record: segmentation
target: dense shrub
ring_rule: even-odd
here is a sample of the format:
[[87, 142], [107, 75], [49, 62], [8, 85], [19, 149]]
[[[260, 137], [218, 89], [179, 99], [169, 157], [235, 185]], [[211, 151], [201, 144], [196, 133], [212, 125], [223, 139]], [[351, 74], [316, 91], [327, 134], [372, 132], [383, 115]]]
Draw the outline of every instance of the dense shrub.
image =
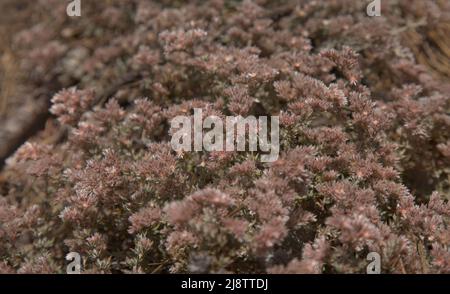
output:
[[[17, 49], [23, 57], [22, 68], [30, 73], [27, 87], [52, 97], [51, 118], [45, 130], [20, 148], [2, 171], [0, 186], [0, 271], [25, 273], [65, 272], [65, 254], [74, 250], [82, 255], [84, 272], [121, 273], [137, 272], [330, 273], [366, 272], [368, 252], [379, 252], [383, 273], [450, 273], [450, 206], [449, 201], [450, 150], [449, 81], [418, 62], [402, 33], [412, 30], [431, 30], [450, 21], [450, 5], [444, 1], [384, 0], [382, 17], [369, 17], [365, 14], [367, 1], [140, 1], [83, 1], [83, 16], [75, 19], [65, 16], [65, 2], [49, 0], [36, 3], [48, 16], [15, 37]], [[174, 152], [169, 145], [170, 119], [181, 114], [190, 114], [194, 108], [202, 108], [204, 113], [220, 115], [280, 115], [281, 158], [273, 163], [260, 163], [258, 152]]]

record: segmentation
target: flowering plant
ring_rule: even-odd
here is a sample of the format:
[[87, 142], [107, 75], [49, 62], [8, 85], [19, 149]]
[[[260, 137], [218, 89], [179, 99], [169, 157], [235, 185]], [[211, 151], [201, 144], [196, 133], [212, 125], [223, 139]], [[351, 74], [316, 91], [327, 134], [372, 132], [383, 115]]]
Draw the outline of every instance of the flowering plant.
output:
[[[382, 273], [450, 273], [450, 118], [449, 75], [425, 61], [407, 36], [413, 32], [431, 44], [431, 33], [450, 29], [450, 3], [443, 1], [384, 0], [381, 18], [365, 15], [367, 1], [272, 1], [266, 0], [214, 1], [84, 1], [83, 16], [72, 20], [65, 14], [65, 4], [55, 0], [37, 1], [39, 9], [51, 15], [16, 35], [14, 43], [29, 77], [23, 91], [51, 99], [50, 114], [45, 129], [19, 148], [0, 174], [0, 272], [37, 273], [65, 272], [65, 254], [74, 250], [83, 256], [83, 272], [99, 273], [365, 273], [369, 251], [380, 254]], [[170, 122], [175, 116], [191, 116], [195, 109], [202, 109], [204, 116], [280, 116], [280, 156], [275, 162], [260, 162], [260, 151], [219, 151], [175, 152], [170, 146]], [[440, 56], [450, 56], [444, 45]]]

